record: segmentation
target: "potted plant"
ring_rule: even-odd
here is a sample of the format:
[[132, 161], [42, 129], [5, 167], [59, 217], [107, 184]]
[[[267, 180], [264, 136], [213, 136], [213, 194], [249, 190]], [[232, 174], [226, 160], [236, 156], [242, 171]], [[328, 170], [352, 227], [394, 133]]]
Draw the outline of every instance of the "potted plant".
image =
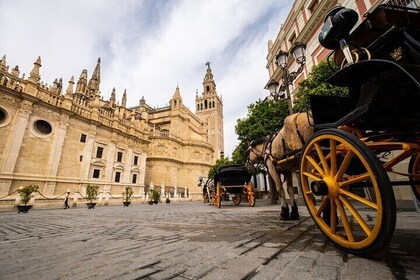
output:
[[90, 201], [91, 202], [86, 203], [89, 210], [90, 209], [94, 209], [96, 203], [93, 202], [94, 199], [96, 199], [99, 193], [99, 186], [95, 185], [92, 185], [88, 184], [86, 190], [86, 199]]
[[133, 192], [132, 187], [128, 186], [127, 185], [122, 193], [123, 203], [124, 207], [128, 207], [130, 205], [132, 196], [133, 196]]
[[27, 185], [29, 186], [22, 187], [18, 189], [18, 192], [20, 196], [21, 200], [21, 204], [23, 204], [24, 205], [19, 205], [17, 206], [18, 210], [18, 213], [23, 212], [23, 213], [27, 213], [32, 206], [33, 205], [28, 205], [26, 204], [30, 201], [32, 193], [37, 192], [38, 190], [38, 186], [34, 185]]
[[150, 201], [155, 204], [157, 204], [159, 201], [160, 193], [154, 190], [155, 189], [150, 189], [150, 197], [149, 204], [151, 204]]

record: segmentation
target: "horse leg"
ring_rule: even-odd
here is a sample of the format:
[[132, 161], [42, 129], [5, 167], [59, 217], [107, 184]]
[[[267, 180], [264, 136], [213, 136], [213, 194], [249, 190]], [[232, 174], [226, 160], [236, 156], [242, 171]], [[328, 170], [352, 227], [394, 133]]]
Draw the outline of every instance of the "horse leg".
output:
[[281, 179], [279, 174], [271, 159], [268, 159], [266, 162], [267, 169], [270, 176], [273, 180], [274, 180], [277, 192], [279, 197], [281, 209], [281, 213], [280, 218], [284, 220], [288, 220], [289, 218], [289, 209], [287, 203], [285, 199], [285, 193], [283, 188], [282, 185]]
[[298, 208], [294, 195], [294, 188], [293, 186], [292, 173], [290, 172], [285, 173], [285, 174], [287, 185], [287, 189], [291, 202], [291, 208], [292, 208], [291, 212], [290, 219], [294, 220], [298, 220], [299, 218]]

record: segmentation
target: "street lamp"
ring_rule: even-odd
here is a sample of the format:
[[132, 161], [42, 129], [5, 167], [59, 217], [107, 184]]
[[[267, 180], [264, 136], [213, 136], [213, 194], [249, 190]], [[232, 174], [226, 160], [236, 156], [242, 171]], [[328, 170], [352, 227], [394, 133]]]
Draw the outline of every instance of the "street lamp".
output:
[[[289, 87], [297, 77], [303, 70], [303, 65], [306, 63], [305, 52], [306, 45], [302, 43], [296, 43], [288, 53], [282, 50], [276, 55], [276, 62], [283, 72], [282, 82], [279, 86], [279, 83], [273, 79], [271, 79], [267, 86], [269, 90], [271, 95], [276, 99], [287, 99], [288, 101], [289, 113], [292, 114], [293, 113], [292, 108], [291, 98], [290, 94]], [[291, 72], [288, 71], [288, 59], [290, 55], [293, 55], [298, 65], [298, 70]]]

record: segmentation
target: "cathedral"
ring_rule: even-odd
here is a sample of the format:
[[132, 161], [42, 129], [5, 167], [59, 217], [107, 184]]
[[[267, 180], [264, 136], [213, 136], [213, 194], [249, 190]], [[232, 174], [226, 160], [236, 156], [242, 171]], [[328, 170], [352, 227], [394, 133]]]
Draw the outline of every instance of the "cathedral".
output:
[[99, 185], [101, 191], [115, 196], [120, 195], [126, 185], [133, 187], [135, 195], [144, 195], [149, 189], [158, 187], [161, 192], [199, 198], [202, 191], [197, 185], [198, 177], [207, 175], [209, 169], [222, 154], [224, 149], [223, 128], [223, 101], [216, 91], [216, 85], [209, 62], [203, 81], [203, 90], [201, 94], [196, 93], [196, 113], [191, 112], [184, 104], [180, 88], [176, 87], [167, 107], [151, 108], [143, 96], [136, 107], [127, 107], [127, 92], [124, 91], [121, 102], [116, 100], [115, 87], [107, 101], [100, 96], [101, 64], [100, 58], [90, 78], [86, 69], [82, 71], [77, 81], [72, 77], [64, 87], [62, 79], [56, 79], [51, 86], [41, 81], [41, 58], [36, 60], [28, 78], [21, 74], [18, 65], [10, 70], [5, 55], [0, 61], [0, 197], [4, 197], [15, 192], [19, 187], [29, 185], [38, 185], [41, 193], [47, 197], [57, 196], [67, 191], [84, 193], [88, 184]]

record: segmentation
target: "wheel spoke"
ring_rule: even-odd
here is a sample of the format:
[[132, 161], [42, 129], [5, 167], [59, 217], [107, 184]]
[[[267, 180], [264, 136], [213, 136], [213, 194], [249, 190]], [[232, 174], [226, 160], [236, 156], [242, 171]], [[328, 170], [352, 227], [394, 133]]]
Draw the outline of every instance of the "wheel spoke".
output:
[[343, 182], [338, 183], [340, 188], [348, 185], [356, 183], [361, 182], [369, 178], [370, 176], [370, 174], [366, 172], [360, 175], [358, 175], [346, 181], [341, 181]]
[[316, 181], [321, 181], [322, 179], [318, 177], [311, 173], [307, 172], [303, 172], [303, 176], [304, 175]]
[[330, 169], [327, 162], [320, 145], [319, 143], [314, 143], [315, 147], [322, 165], [325, 172], [324, 173], [328, 174], [330, 173]]
[[346, 155], [337, 173], [334, 178], [337, 181], [341, 181], [342, 177], [348, 166], [350, 162], [353, 157], [354, 154], [353, 151], [349, 150]]
[[339, 190], [339, 194], [344, 195], [345, 195], [354, 199], [376, 210], [378, 210], [378, 205], [374, 203], [373, 202], [359, 196], [351, 192], [341, 188]]
[[350, 242], [354, 242], [355, 241], [351, 227], [348, 221], [347, 216], [343, 207], [340, 201], [341, 200], [335, 199], [335, 202], [337, 206], [338, 210], [340, 214], [347, 237]]
[[337, 208], [334, 200], [331, 200], [330, 220], [331, 233], [335, 234], [336, 233], [337, 217]]
[[316, 215], [317, 217], [321, 217], [321, 213], [323, 212], [329, 201], [329, 199], [326, 195], [323, 199], [323, 200], [320, 206], [317, 211]]
[[321, 175], [324, 174], [324, 171], [318, 164], [311, 156], [307, 155], [306, 158], [312, 165]]
[[330, 150], [331, 166], [330, 175], [334, 177], [337, 172], [337, 165], [336, 148], [336, 141], [332, 139], [330, 139]]
[[366, 223], [364, 220], [346, 197], [342, 196], [339, 196], [339, 199], [350, 212], [354, 217], [366, 234], [368, 236], [370, 236], [371, 232], [372, 232], [370, 228]]

